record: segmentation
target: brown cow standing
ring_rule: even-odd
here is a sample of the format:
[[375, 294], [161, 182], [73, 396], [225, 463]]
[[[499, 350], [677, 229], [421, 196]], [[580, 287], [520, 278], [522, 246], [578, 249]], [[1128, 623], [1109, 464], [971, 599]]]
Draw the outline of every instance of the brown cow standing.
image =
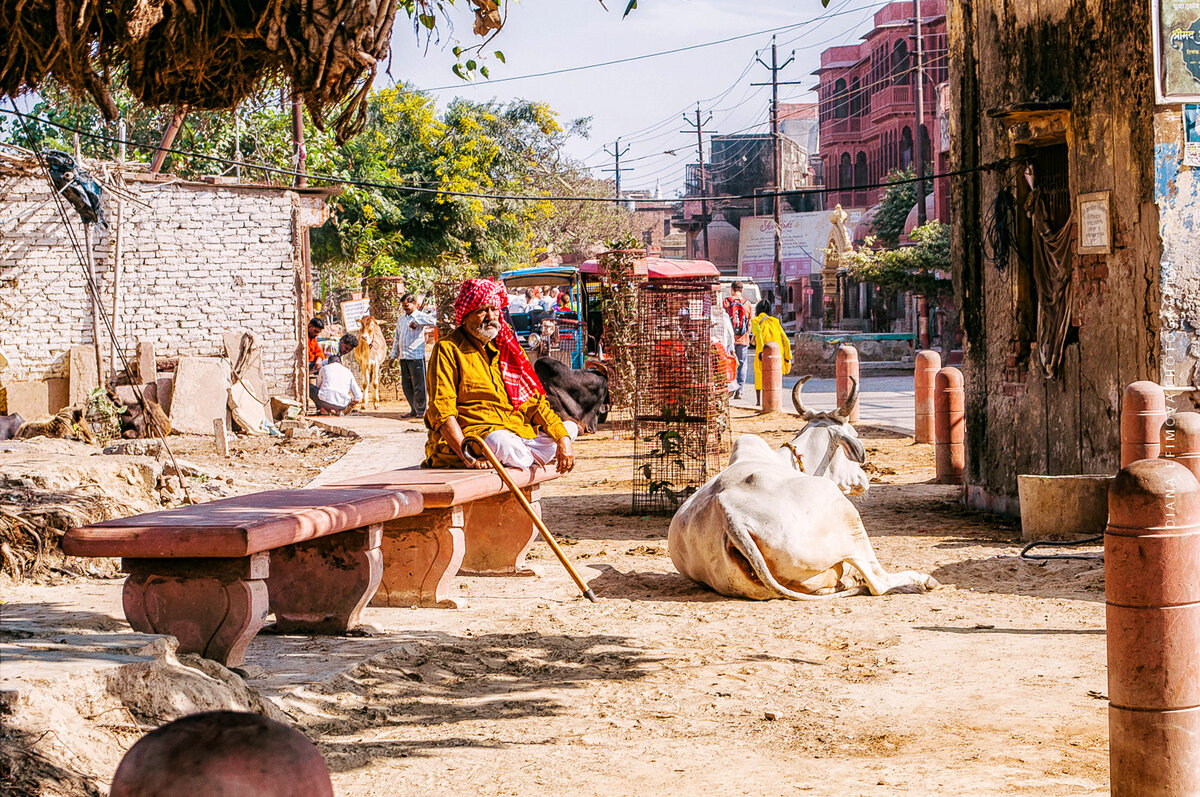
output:
[[[387, 341], [380, 326], [371, 315], [360, 318], [359, 343], [354, 353], [363, 381], [364, 404], [370, 399], [373, 408], [377, 407], [379, 399], [379, 375], [388, 350]], [[372, 399], [372, 388], [374, 392]]]

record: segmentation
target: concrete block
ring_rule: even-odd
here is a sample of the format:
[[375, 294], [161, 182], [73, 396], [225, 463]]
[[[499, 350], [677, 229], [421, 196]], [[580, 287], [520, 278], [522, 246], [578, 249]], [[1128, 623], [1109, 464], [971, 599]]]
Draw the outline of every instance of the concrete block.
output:
[[40, 380], [8, 382], [2, 389], [3, 396], [4, 414], [18, 413], [27, 421], [33, 421], [44, 420], [54, 414], [49, 408], [49, 391], [46, 383]]
[[96, 370], [95, 347], [91, 345], [75, 345], [70, 348], [69, 357], [69, 384], [68, 401], [70, 405], [81, 405], [85, 403], [94, 389], [99, 386], [99, 378]]
[[143, 383], [151, 383], [157, 380], [157, 373], [154, 346], [153, 342], [141, 339], [136, 345], [136, 360], [139, 380]]
[[172, 404], [174, 381], [174, 374], [160, 375], [155, 384], [156, 388], [156, 396], [155, 400], [159, 403], [165, 413], [170, 414]]
[[214, 420], [225, 418], [230, 384], [230, 369], [228, 361], [222, 358], [181, 357], [176, 371], [169, 418], [173, 430], [182, 433], [212, 435]]
[[69, 399], [68, 378], [57, 377], [45, 380], [48, 393], [48, 413], [52, 415], [56, 413], [63, 408], [69, 405]]

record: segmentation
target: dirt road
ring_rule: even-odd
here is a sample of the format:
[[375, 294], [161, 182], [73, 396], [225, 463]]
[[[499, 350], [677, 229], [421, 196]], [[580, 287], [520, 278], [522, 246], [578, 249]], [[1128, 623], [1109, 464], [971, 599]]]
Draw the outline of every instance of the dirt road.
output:
[[[566, 575], [539, 542], [533, 552], [545, 575], [534, 579], [462, 579], [465, 610], [369, 610], [399, 645], [339, 677], [275, 697], [300, 726], [320, 742], [341, 795], [445, 794], [964, 795], [1081, 795], [1107, 792], [1107, 768], [1102, 567], [1086, 561], [1036, 567], [1017, 558], [1019, 535], [1011, 525], [959, 509], [956, 488], [932, 485], [932, 448], [882, 432], [863, 431], [877, 484], [857, 502], [884, 567], [931, 572], [944, 586], [932, 594], [860, 597], [817, 603], [737, 601], [718, 597], [676, 574], [666, 553], [667, 518], [629, 516], [630, 445], [594, 436], [578, 443], [580, 468], [544, 489], [545, 516], [601, 599], [595, 606], [578, 599]], [[737, 432], [760, 432], [777, 444], [798, 427], [795, 418], [760, 419], [738, 410]]]

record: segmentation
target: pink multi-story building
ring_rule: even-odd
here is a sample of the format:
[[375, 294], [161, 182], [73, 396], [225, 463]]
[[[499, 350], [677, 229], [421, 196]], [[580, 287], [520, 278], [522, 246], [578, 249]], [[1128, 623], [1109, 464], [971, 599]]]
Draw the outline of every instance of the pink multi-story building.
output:
[[885, 189], [855, 187], [881, 184], [889, 172], [914, 166], [914, 144], [920, 140], [927, 174], [942, 171], [949, 154], [941, 151], [937, 117], [937, 86], [948, 79], [945, 0], [920, 0], [925, 71], [924, 126], [917, 132], [913, 2], [902, 0], [884, 6], [874, 14], [874, 25], [859, 44], [829, 48], [822, 53], [818, 87], [820, 147], [825, 166], [825, 185], [836, 190], [827, 195], [826, 204], [865, 208], [877, 204]]

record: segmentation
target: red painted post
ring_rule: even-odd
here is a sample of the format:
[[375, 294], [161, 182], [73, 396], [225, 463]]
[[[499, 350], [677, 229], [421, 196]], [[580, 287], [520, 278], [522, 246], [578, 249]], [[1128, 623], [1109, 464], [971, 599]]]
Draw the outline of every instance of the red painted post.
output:
[[962, 484], [965, 465], [965, 398], [962, 373], [958, 368], [946, 367], [938, 371], [935, 377], [934, 409], [936, 481], [943, 484]]
[[934, 391], [936, 373], [942, 368], [940, 355], [936, 351], [926, 350], [917, 353], [914, 375], [915, 409], [914, 440], [919, 443], [935, 443], [934, 416]]
[[1130, 384], [1124, 391], [1121, 413], [1121, 467], [1142, 459], [1156, 459], [1161, 455], [1160, 430], [1167, 416], [1165, 393], [1157, 383], [1146, 381], [1139, 381]]
[[782, 412], [782, 354], [781, 347], [776, 343], [766, 343], [763, 349], [760, 363], [762, 370], [762, 413]]
[[1163, 424], [1161, 437], [1162, 457], [1171, 458], [1188, 468], [1195, 477], [1200, 481], [1200, 412], [1182, 412], [1169, 417]]
[[1109, 489], [1109, 521], [1105, 536], [1105, 564], [1111, 794], [1115, 797], [1193, 797], [1200, 794], [1200, 484], [1179, 462], [1159, 459], [1138, 461], [1121, 470]]
[[[835, 378], [837, 406], [841, 407], [850, 394], [851, 388], [851, 379], [858, 383], [861, 397], [861, 384], [859, 358], [857, 350], [852, 346], [844, 344], [839, 347], [836, 357], [835, 366]], [[859, 407], [860, 402], [856, 401], [849, 417], [849, 421], [852, 425], [860, 422]]]

